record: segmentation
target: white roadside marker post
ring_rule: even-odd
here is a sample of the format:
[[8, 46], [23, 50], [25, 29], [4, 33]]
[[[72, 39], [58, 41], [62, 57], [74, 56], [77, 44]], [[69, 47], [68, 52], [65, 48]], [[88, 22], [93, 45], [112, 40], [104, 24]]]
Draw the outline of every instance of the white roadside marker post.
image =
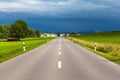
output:
[[96, 48], [94, 48], [96, 52], [97, 48], [97, 45], [98, 44], [94, 43], [94, 47]]
[[26, 51], [25, 43], [23, 41], [23, 51]]

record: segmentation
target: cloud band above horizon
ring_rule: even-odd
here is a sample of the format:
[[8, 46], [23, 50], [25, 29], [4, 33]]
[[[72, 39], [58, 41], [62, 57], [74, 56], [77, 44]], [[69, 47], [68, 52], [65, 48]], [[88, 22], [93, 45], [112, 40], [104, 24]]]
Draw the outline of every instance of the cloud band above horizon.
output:
[[[6, 0], [1, 0], [0, 3], [0, 12], [27, 12], [39, 15], [47, 15], [58, 16], [63, 15], [61, 16], [67, 15], [76, 16], [76, 17], [80, 16], [89, 15], [111, 15], [109, 16], [119, 15], [120, 11], [120, 5], [119, 7], [120, 1], [118, 0], [102, 0], [98, 1], [94, 0], [27, 0], [23, 1], [19, 0], [10, 0], [12, 1]], [[112, 14], [110, 13], [113, 12]], [[101, 14], [102, 13], [104, 14]]]

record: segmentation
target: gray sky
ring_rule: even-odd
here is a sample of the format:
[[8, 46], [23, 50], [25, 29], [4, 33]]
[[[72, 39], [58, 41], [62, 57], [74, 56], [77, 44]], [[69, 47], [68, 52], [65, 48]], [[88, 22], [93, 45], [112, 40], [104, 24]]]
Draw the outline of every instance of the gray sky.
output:
[[47, 15], [58, 16], [63, 15], [63, 16], [67, 14], [67, 15], [71, 15], [72, 13], [72, 16], [76, 17], [80, 16], [95, 15], [115, 16], [119, 16], [120, 10], [120, 0], [23, 0], [25, 1], [21, 0], [0, 0], [0, 11], [3, 12], [27, 12], [40, 15]]
[[[33, 28], [41, 29], [44, 31], [65, 31], [88, 31], [96, 30], [105, 31], [120, 30], [120, 8], [120, 0], [0, 0], [0, 22], [1, 24], [6, 23], [10, 23], [10, 22], [20, 18], [25, 20], [27, 21], [29, 25], [34, 26]], [[45, 19], [47, 18], [52, 18], [50, 19]], [[44, 27], [41, 27], [42, 26]]]

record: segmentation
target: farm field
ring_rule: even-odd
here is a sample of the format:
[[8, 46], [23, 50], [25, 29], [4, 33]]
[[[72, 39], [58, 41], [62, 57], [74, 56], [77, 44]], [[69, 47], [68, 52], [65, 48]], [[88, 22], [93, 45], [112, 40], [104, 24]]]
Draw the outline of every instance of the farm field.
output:
[[120, 32], [109, 32], [107, 33], [101, 33], [91, 34], [78, 36], [75, 36], [76, 38], [81, 39], [87, 41], [93, 42], [106, 43], [113, 43], [120, 44]]
[[[46, 43], [47, 43], [47, 39], [45, 38], [27, 38], [25, 39], [20, 40], [22, 41], [10, 42], [0, 42], [0, 62], [2, 62], [14, 57], [24, 53], [30, 50], [35, 48]], [[23, 49], [23, 42], [24, 42], [26, 47], [26, 51], [24, 52]], [[54, 38], [48, 38], [48, 41], [52, 40]]]
[[[120, 32], [105, 32], [107, 33], [102, 33], [88, 34], [84, 35], [86, 34], [78, 36], [67, 37], [69, 38], [69, 39], [83, 46], [88, 48], [94, 52], [108, 59], [117, 63], [120, 63]], [[97, 49], [97, 51], [94, 50], [95, 43], [96, 43]]]

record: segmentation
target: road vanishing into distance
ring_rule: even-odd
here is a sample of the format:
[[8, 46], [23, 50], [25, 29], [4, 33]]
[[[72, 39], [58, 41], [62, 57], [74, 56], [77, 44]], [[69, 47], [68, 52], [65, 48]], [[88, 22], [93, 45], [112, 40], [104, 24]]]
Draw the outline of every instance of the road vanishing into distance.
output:
[[24, 54], [7, 61], [2, 63], [0, 63], [0, 80], [120, 80], [120, 66], [103, 58], [102, 57], [97, 55], [70, 41], [61, 37], [59, 37], [44, 45], [28, 52]]

